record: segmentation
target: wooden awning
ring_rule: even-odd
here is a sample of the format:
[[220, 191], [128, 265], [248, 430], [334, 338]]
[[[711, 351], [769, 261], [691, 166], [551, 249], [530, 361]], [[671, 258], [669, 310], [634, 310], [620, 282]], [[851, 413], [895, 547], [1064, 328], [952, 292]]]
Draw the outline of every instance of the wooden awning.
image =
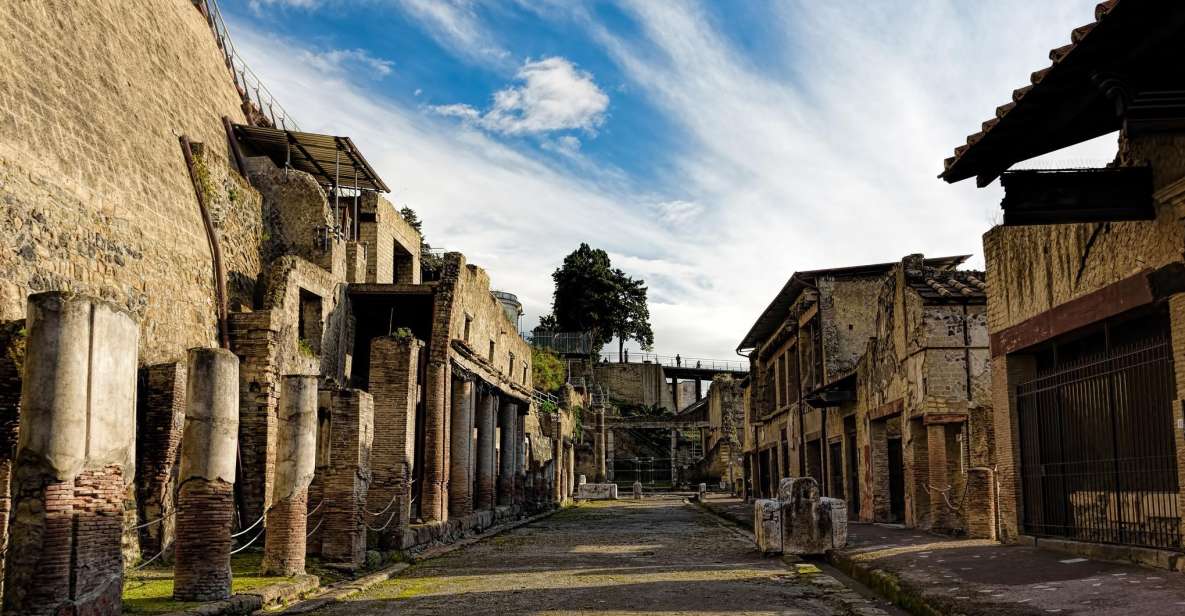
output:
[[388, 192], [388, 188], [349, 137], [345, 137], [293, 131], [274, 128], [234, 124], [234, 133], [248, 156], [267, 156], [280, 168], [288, 167], [311, 174], [322, 186]]

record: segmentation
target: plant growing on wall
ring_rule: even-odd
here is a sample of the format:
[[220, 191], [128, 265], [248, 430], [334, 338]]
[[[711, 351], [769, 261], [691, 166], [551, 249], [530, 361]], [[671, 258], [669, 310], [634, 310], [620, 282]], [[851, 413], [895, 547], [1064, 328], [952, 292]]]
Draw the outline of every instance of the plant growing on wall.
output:
[[642, 280], [632, 278], [620, 269], [613, 268], [608, 255], [604, 250], [592, 248], [583, 242], [579, 248], [566, 257], [561, 267], [553, 273], [554, 289], [552, 314], [541, 319], [541, 323], [559, 331], [588, 332], [593, 336], [594, 348], [598, 349], [614, 338], [618, 339], [619, 357], [623, 354], [625, 341], [636, 340], [643, 349], [649, 349], [653, 343], [653, 332], [650, 325], [647, 301], [647, 288]]
[[532, 356], [531, 369], [533, 386], [541, 391], [554, 392], [560, 389], [566, 381], [564, 365], [557, 355], [550, 350], [538, 347], [532, 347]]
[[400, 208], [400, 216], [421, 236], [421, 269], [427, 271], [435, 272], [441, 270], [443, 266], [443, 257], [432, 252], [432, 248], [425, 238], [422, 227], [423, 223], [414, 210], [407, 206]]

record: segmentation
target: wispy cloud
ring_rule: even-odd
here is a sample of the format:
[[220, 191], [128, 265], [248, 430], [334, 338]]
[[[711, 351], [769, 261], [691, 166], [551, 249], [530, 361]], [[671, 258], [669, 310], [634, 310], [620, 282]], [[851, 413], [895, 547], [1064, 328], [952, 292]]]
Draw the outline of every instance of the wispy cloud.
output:
[[535, 134], [563, 130], [581, 130], [591, 133], [604, 122], [606, 112], [609, 106], [609, 98], [598, 86], [590, 73], [578, 69], [569, 61], [560, 57], [550, 57], [541, 60], [525, 62], [516, 76], [520, 84], [507, 87], [494, 93], [492, 105], [483, 112], [469, 105], [453, 104], [432, 107], [440, 115], [461, 118], [492, 132], [509, 135]]
[[369, 72], [371, 77], [380, 78], [390, 74], [394, 65], [392, 61], [372, 56], [365, 49], [334, 49], [326, 51], [320, 51], [302, 50], [299, 55], [304, 61], [323, 73], [339, 74], [344, 71], [361, 69]]
[[511, 54], [498, 43], [495, 36], [484, 25], [478, 13], [479, 3], [475, 0], [397, 0], [396, 5], [414, 19], [445, 49], [456, 55], [485, 63], [500, 64], [509, 60]]

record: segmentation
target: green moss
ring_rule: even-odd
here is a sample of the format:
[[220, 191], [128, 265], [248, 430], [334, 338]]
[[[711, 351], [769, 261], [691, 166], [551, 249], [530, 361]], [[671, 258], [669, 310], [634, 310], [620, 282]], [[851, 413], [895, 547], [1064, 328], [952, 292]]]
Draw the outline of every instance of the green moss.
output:
[[[172, 598], [173, 590], [172, 568], [167, 566], [153, 566], [129, 575], [125, 580], [123, 596], [123, 610], [124, 614], [153, 615], [183, 610], [198, 606], [199, 602], [176, 601]], [[260, 574], [262, 555], [258, 553], [244, 553], [232, 557], [232, 593], [241, 593], [268, 586], [288, 582], [293, 578], [267, 577]]]

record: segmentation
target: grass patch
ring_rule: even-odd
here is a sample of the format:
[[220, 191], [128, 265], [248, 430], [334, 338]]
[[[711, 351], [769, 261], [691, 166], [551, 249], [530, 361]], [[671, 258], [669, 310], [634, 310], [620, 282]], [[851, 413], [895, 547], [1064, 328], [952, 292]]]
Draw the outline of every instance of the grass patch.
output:
[[[173, 571], [171, 566], [163, 565], [159, 567], [152, 566], [132, 574], [125, 579], [123, 598], [123, 610], [124, 614], [145, 615], [155, 615], [197, 607], [201, 602], [176, 601], [172, 598], [173, 590]], [[232, 575], [232, 594], [244, 592], [263, 587], [288, 581], [293, 578], [273, 577], [266, 577], [260, 574], [262, 553], [242, 553], [233, 556], [231, 561]]]

